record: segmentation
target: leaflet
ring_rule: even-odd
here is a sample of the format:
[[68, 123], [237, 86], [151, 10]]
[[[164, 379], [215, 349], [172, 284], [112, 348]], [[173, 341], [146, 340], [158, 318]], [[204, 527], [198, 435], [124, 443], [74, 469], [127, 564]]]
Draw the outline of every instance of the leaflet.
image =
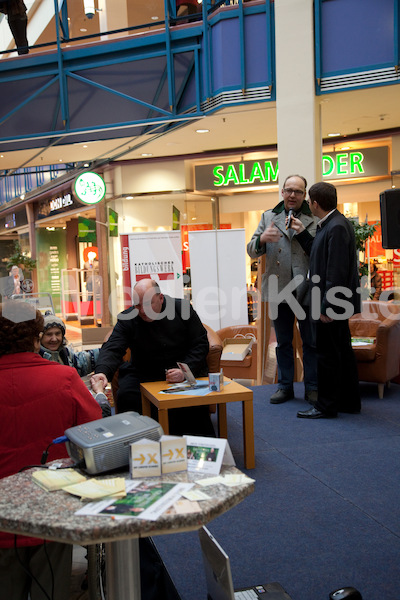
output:
[[76, 515], [95, 516], [109, 516], [115, 519], [120, 519], [131, 517], [149, 520], [156, 520], [186, 492], [194, 486], [194, 483], [177, 483], [161, 481], [155, 482], [136, 481], [126, 480], [126, 497], [115, 500], [109, 499], [102, 501], [89, 503], [75, 513]]

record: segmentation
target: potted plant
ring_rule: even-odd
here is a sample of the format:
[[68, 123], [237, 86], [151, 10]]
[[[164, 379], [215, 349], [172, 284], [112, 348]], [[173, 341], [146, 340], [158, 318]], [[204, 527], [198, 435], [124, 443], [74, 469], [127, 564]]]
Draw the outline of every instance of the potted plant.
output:
[[356, 247], [358, 251], [363, 253], [364, 255], [363, 261], [360, 261], [360, 267], [359, 271], [361, 277], [368, 276], [368, 265], [366, 261], [365, 252], [365, 248], [367, 240], [373, 236], [379, 223], [378, 221], [373, 224], [368, 224], [367, 219], [364, 223], [360, 223], [357, 217], [348, 217], [348, 220], [352, 223], [354, 230], [356, 242]]
[[18, 241], [14, 241], [14, 253], [8, 258], [6, 266], [7, 269], [10, 270], [12, 266], [17, 266], [27, 273], [28, 273], [35, 269], [37, 265], [36, 260], [32, 259], [24, 252], [22, 252], [21, 247]]

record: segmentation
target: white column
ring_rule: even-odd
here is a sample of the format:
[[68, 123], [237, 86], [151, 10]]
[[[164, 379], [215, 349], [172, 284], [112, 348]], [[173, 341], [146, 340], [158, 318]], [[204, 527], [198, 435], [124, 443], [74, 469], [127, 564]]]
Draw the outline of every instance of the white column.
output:
[[314, 70], [314, 45], [313, 0], [275, 0], [276, 80], [277, 131], [280, 189], [286, 175], [298, 173], [306, 177], [309, 186], [322, 179], [322, 148], [319, 100], [315, 97]]
[[[128, 27], [128, 15], [127, 0], [98, 0], [100, 31], [109, 31]], [[101, 36], [102, 40], [122, 37], [121, 34], [116, 34], [112, 35]]]

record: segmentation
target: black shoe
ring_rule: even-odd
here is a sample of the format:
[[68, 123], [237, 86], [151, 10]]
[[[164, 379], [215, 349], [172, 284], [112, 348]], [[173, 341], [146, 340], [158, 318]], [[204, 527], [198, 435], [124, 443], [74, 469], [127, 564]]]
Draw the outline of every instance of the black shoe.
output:
[[305, 401], [309, 403], [311, 406], [315, 406], [316, 403], [318, 399], [318, 394], [317, 390], [310, 390], [305, 392]]
[[285, 389], [279, 389], [271, 396], [270, 401], [271, 404], [278, 404], [283, 403], [289, 400], [294, 398], [294, 394], [293, 390]]
[[[300, 411], [297, 413], [297, 417], [300, 418], [314, 419], [323, 418], [329, 418], [332, 416], [327, 414], [320, 411], [314, 407], [304, 411]], [[333, 414], [332, 417], [334, 416]]]

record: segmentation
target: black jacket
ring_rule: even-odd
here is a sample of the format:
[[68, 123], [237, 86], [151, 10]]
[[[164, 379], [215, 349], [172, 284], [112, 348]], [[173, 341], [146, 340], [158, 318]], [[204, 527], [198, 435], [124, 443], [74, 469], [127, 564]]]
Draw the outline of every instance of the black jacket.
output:
[[[310, 256], [310, 275], [312, 288], [319, 288], [321, 296], [320, 312], [325, 315], [328, 308], [332, 309], [336, 315], [342, 315], [345, 310], [343, 306], [344, 302], [352, 304], [353, 314], [359, 313], [361, 309], [359, 271], [359, 261], [357, 256], [354, 229], [350, 222], [336, 209], [329, 217], [318, 226], [315, 238], [311, 237], [308, 232], [304, 231], [297, 236], [299, 242], [303, 248]], [[346, 292], [335, 290], [334, 294], [336, 299], [332, 298], [333, 293], [332, 288], [346, 288]], [[313, 281], [313, 275], [320, 276], [320, 281]]]
[[138, 316], [133, 316], [135, 309], [131, 307], [121, 313], [110, 337], [102, 346], [95, 370], [96, 373], [104, 373], [110, 381], [121, 364], [125, 353], [128, 347], [131, 351], [130, 367], [141, 381], [153, 381], [165, 379], [165, 369], [177, 368], [177, 361], [187, 363], [196, 378], [208, 374], [206, 359], [209, 349], [207, 333], [198, 316], [191, 306], [189, 302], [164, 295], [164, 300], [162, 311], [163, 318], [147, 323]]

